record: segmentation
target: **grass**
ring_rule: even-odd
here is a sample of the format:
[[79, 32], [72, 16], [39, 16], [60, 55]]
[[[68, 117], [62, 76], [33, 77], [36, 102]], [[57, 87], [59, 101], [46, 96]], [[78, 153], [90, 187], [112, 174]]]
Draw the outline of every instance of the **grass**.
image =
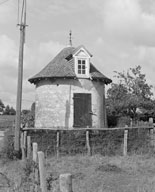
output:
[[[136, 155], [128, 157], [122, 157], [118, 156], [114, 157], [105, 157], [98, 155], [92, 157], [80, 156], [68, 157], [64, 157], [57, 160], [55, 158], [48, 160], [47, 167], [48, 173], [52, 173], [54, 178], [58, 178], [59, 175], [63, 173], [71, 173], [73, 177], [73, 191], [76, 192], [118, 192], [151, 192], [155, 191], [155, 162], [154, 157], [142, 156], [136, 156]], [[56, 190], [56, 186], [54, 190], [58, 191], [58, 181], [54, 181], [52, 185], [57, 186], [57, 190]]]
[[[111, 157], [98, 155], [92, 156], [91, 157], [78, 155], [76, 156], [69, 156], [61, 157], [58, 159], [54, 158], [47, 159], [46, 162], [47, 178], [50, 178], [52, 190], [55, 192], [59, 192], [59, 183], [58, 179], [60, 174], [67, 173], [71, 173], [73, 180], [73, 192], [137, 192], [151, 192], [155, 191], [155, 163], [154, 156], [146, 155], [134, 155], [126, 157], [119, 156], [115, 156]], [[28, 186], [30, 183], [26, 182], [25, 171], [25, 165], [20, 161], [5, 161], [1, 160], [0, 163], [0, 181], [0, 191], [7, 192], [24, 192], [29, 191]], [[5, 185], [7, 187], [1, 187]]]

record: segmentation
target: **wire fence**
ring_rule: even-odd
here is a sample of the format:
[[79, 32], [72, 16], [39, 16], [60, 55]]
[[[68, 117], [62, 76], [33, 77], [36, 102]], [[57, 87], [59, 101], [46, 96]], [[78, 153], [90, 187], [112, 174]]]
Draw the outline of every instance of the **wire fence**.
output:
[[[80, 154], [84, 155], [86, 154], [93, 155], [97, 154], [106, 155], [122, 155], [124, 148], [124, 142], [127, 142], [127, 149], [128, 154], [137, 153], [141, 153], [139, 154], [145, 153], [152, 152], [154, 144], [154, 135], [152, 131], [154, 127], [138, 127], [125, 129], [120, 128], [114, 129], [105, 129], [107, 130], [101, 129], [97, 130], [93, 129], [93, 130], [88, 129], [68, 130], [43, 130], [45, 129], [39, 130], [28, 130], [27, 135], [31, 136], [31, 143], [35, 142], [38, 143], [39, 150], [43, 151], [47, 157], [50, 156], [58, 156], [73, 155]], [[129, 130], [128, 131], [126, 138], [127, 141], [125, 141], [125, 130]]]
[[[78, 154], [83, 155], [93, 155], [100, 154], [104, 156], [126, 155], [139, 154], [143, 154], [154, 153], [155, 145], [154, 129], [153, 125], [145, 125], [137, 127], [111, 128], [95, 129], [89, 128], [66, 130], [59, 129], [55, 130], [49, 129], [26, 129], [22, 130], [21, 137], [21, 145], [22, 159], [26, 160], [26, 162], [23, 169], [25, 174], [22, 181], [16, 187], [16, 183], [11, 183], [10, 179], [10, 183], [6, 185], [7, 191], [10, 187], [10, 192], [17, 191], [36, 191], [38, 192], [38, 188], [36, 188], [41, 186], [41, 178], [39, 182], [35, 181], [40, 177], [36, 176], [36, 170], [38, 174], [38, 164], [36, 165], [32, 160], [32, 156], [34, 160], [34, 143], [38, 144], [37, 145], [37, 150], [44, 152], [45, 156], [45, 162], [55, 156], [57, 157], [66, 156], [74, 156]], [[6, 142], [8, 145], [12, 145], [13, 134], [8, 134]], [[46, 185], [49, 183], [49, 178], [53, 183], [53, 176], [47, 177], [42, 176], [42, 180], [44, 178]], [[12, 147], [7, 153], [10, 157], [14, 156]], [[0, 188], [5, 192], [5, 185], [4, 184]], [[5, 178], [6, 175], [1, 175], [1, 178], [7, 180], [7, 177]], [[57, 181], [51, 185], [55, 185]], [[42, 165], [46, 164], [43, 161]], [[41, 175], [40, 171], [38, 175]]]

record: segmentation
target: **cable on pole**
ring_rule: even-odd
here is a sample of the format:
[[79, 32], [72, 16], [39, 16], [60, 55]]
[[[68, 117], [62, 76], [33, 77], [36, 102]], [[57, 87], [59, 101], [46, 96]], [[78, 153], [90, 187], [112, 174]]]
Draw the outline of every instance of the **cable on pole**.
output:
[[18, 11], [17, 16], [17, 26], [19, 23], [19, 10], [20, 4], [20, 0], [18, 0], [18, 8], [17, 13]]
[[22, 26], [23, 22], [24, 9], [25, 0], [23, 0], [22, 6], [21, 17], [21, 21], [20, 23]]
[[6, 0], [2, 2], [0, 2], [0, 5], [4, 4], [9, 1], [11, 0]]

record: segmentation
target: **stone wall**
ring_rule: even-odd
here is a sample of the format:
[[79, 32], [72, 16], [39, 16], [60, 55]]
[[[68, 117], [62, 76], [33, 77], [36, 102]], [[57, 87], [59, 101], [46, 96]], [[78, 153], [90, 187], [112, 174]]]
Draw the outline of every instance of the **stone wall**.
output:
[[92, 115], [92, 126], [95, 127], [104, 127], [105, 123], [105, 112], [104, 114], [105, 108], [104, 106], [105, 100], [104, 83], [95, 81], [92, 81], [88, 79], [80, 79], [76, 80], [70, 79], [57, 79], [53, 80], [43, 80], [38, 83], [36, 87], [36, 100], [35, 127], [42, 128], [53, 127], [72, 127], [73, 125], [73, 116], [74, 112], [73, 105], [73, 97], [74, 93], [90, 93], [92, 96], [92, 111], [94, 115]]

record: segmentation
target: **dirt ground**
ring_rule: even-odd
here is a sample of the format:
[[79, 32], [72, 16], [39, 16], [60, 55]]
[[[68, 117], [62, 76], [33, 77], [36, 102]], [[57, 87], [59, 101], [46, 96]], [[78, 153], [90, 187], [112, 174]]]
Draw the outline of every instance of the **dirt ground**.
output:
[[[59, 175], [65, 173], [72, 173], [73, 188], [73, 192], [151, 192], [155, 191], [155, 156], [145, 155], [134, 155], [126, 157], [117, 156], [109, 157], [104, 157], [100, 155], [90, 157], [86, 156], [60, 157], [59, 159], [53, 158], [47, 159], [46, 162], [47, 178], [51, 178], [51, 186], [49, 191], [58, 192], [59, 190]], [[20, 186], [25, 177], [25, 173], [29, 167], [22, 167], [25, 166], [22, 161], [8, 161], [0, 160], [0, 191], [15, 192], [29, 191], [28, 190], [25, 182], [25, 190], [23, 186], [21, 191]]]

